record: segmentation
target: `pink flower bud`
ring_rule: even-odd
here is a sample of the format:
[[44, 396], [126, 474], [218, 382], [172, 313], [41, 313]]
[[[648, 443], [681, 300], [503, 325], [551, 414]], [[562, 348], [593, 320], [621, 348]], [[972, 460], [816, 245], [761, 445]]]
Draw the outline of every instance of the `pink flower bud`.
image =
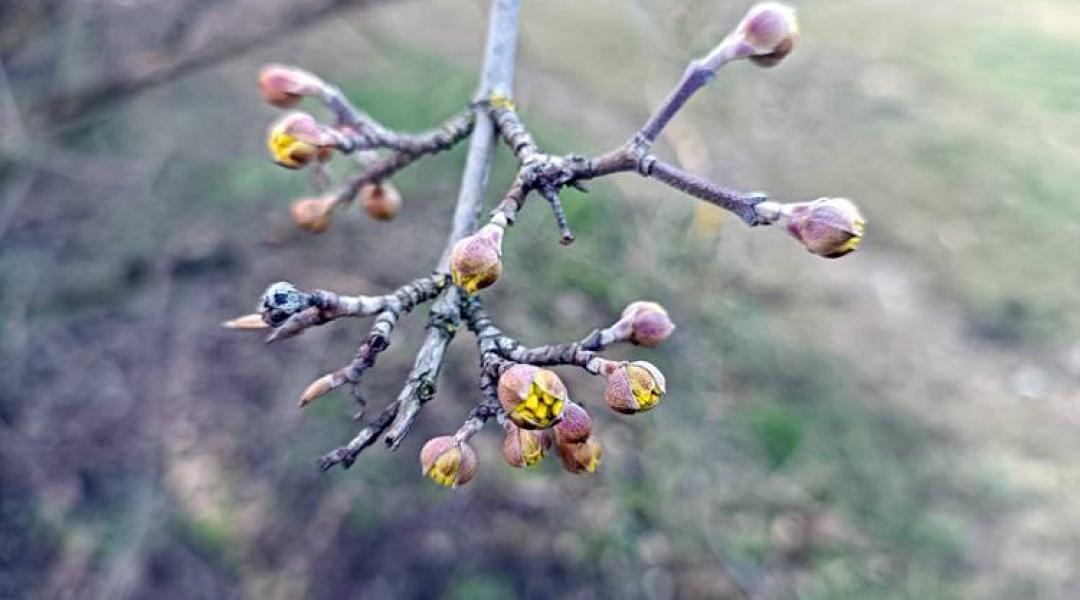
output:
[[538, 464], [543, 457], [550, 441], [543, 431], [535, 431], [521, 428], [508, 421], [505, 425], [506, 433], [503, 444], [503, 453], [506, 460], [511, 466], [518, 468]]
[[622, 313], [622, 319], [629, 321], [631, 329], [630, 341], [635, 344], [649, 347], [653, 347], [664, 341], [675, 330], [675, 326], [670, 319], [665, 309], [659, 303], [644, 301], [636, 301], [627, 306]]
[[331, 208], [333, 204], [333, 198], [302, 198], [292, 203], [290, 210], [290, 214], [297, 227], [310, 233], [316, 234], [324, 232], [329, 228], [331, 221]]
[[562, 420], [553, 427], [556, 435], [561, 442], [572, 443], [582, 443], [590, 437], [592, 429], [591, 418], [582, 406], [571, 401], [567, 401], [564, 410]]
[[273, 124], [269, 130], [267, 141], [268, 148], [275, 162], [287, 168], [298, 169], [317, 159], [325, 161], [338, 140], [328, 128], [320, 124], [309, 114], [301, 112], [293, 112], [284, 116]]
[[765, 2], [752, 7], [736, 29], [736, 34], [741, 36], [741, 41], [752, 50], [751, 59], [755, 64], [764, 67], [771, 67], [777, 64], [792, 51], [794, 43], [798, 35], [798, 27], [794, 9], [783, 4], [772, 2]]
[[850, 200], [843, 198], [821, 198], [810, 202], [790, 204], [783, 207], [783, 214], [788, 217], [787, 229], [790, 234], [805, 245], [810, 252], [828, 258], [839, 258], [857, 249], [864, 233], [865, 222], [857, 207]]
[[456, 487], [466, 484], [474, 477], [477, 465], [477, 460], [474, 450], [465, 442], [460, 442], [452, 436], [442, 436], [430, 439], [423, 447], [420, 454], [420, 460], [423, 473], [438, 484], [449, 487]]
[[460, 240], [454, 245], [451, 255], [451, 273], [454, 283], [470, 294], [493, 284], [502, 272], [501, 252], [503, 230], [499, 225], [489, 223], [475, 233]]
[[308, 72], [303, 70], [278, 64], [271, 64], [263, 67], [259, 74], [259, 87], [266, 101], [270, 104], [280, 108], [291, 108], [297, 106], [304, 96], [318, 95], [323, 92], [324, 84], [319, 78]]
[[546, 429], [561, 420], [568, 397], [567, 390], [559, 377], [552, 371], [525, 364], [518, 364], [510, 368], [501, 375], [498, 383], [497, 392], [502, 407], [511, 421], [519, 427], [526, 429]]
[[381, 221], [387, 221], [393, 219], [398, 213], [402, 205], [402, 198], [396, 187], [388, 181], [374, 184], [367, 184], [361, 187], [360, 192], [361, 204], [368, 215], [374, 219]]
[[611, 409], [624, 414], [633, 414], [651, 409], [659, 402], [666, 390], [665, 378], [656, 366], [644, 361], [626, 362], [621, 363], [610, 361], [603, 366], [603, 371], [607, 378], [607, 383], [604, 394], [605, 400]]
[[564, 468], [573, 473], [595, 473], [602, 457], [602, 447], [592, 437], [583, 442], [572, 443], [568, 442], [560, 442], [557, 447], [558, 454]]

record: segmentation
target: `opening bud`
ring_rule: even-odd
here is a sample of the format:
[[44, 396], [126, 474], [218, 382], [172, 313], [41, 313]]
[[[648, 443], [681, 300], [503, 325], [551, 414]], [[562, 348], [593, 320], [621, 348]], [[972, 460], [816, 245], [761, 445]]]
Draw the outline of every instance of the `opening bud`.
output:
[[265, 323], [275, 327], [282, 324], [289, 317], [306, 309], [312, 305], [312, 298], [310, 294], [301, 291], [289, 282], [276, 282], [268, 287], [261, 298], [259, 311]]
[[585, 441], [590, 437], [592, 428], [591, 423], [591, 418], [582, 406], [572, 401], [566, 401], [562, 420], [554, 426], [554, 430], [561, 443], [580, 443]]
[[607, 378], [607, 383], [604, 394], [606, 403], [617, 412], [625, 414], [633, 414], [651, 409], [659, 402], [666, 390], [665, 378], [658, 368], [646, 361], [620, 362], [609, 361], [603, 367], [603, 371]]
[[301, 112], [293, 112], [282, 117], [271, 126], [268, 133], [267, 145], [274, 162], [287, 168], [298, 169], [309, 164], [316, 159], [323, 161], [328, 160], [338, 139], [329, 128], [320, 124], [309, 114]]
[[631, 331], [629, 340], [634, 344], [649, 347], [657, 346], [671, 335], [675, 328], [666, 311], [660, 304], [648, 301], [636, 301], [627, 306], [622, 313], [622, 319], [629, 322]]
[[302, 198], [293, 202], [290, 209], [292, 219], [298, 228], [313, 234], [318, 234], [327, 230], [331, 222], [331, 212], [334, 202], [333, 198]]
[[323, 93], [325, 85], [318, 77], [304, 70], [279, 64], [268, 64], [261, 69], [258, 80], [259, 87], [265, 99], [269, 104], [281, 108], [291, 108], [300, 103], [304, 96], [319, 95]]
[[453, 247], [450, 261], [451, 273], [454, 283], [462, 288], [469, 294], [492, 285], [498, 278], [502, 271], [501, 248], [503, 233], [502, 227], [490, 222], [475, 233], [460, 240]]
[[517, 364], [505, 371], [500, 377], [497, 390], [500, 403], [510, 420], [519, 427], [526, 429], [544, 429], [552, 426], [561, 419], [568, 399], [567, 391], [561, 379], [552, 371], [525, 364]]
[[402, 204], [402, 198], [396, 187], [388, 182], [382, 182], [362, 185], [360, 192], [361, 204], [368, 215], [374, 219], [382, 221], [392, 220], [399, 212]]
[[751, 61], [762, 67], [771, 67], [776, 65], [792, 51], [798, 35], [798, 27], [795, 11], [791, 6], [773, 2], [765, 2], [752, 7], [736, 29], [736, 34], [744, 45], [749, 48]]
[[506, 433], [503, 444], [503, 454], [508, 464], [517, 468], [538, 464], [543, 457], [550, 442], [544, 432], [520, 428], [507, 420], [505, 427]]
[[561, 463], [566, 470], [575, 473], [595, 473], [602, 457], [602, 447], [592, 437], [583, 442], [575, 443], [559, 443], [557, 448]]
[[420, 460], [423, 473], [428, 477], [440, 485], [453, 488], [466, 484], [474, 477], [477, 465], [477, 458], [475, 452], [466, 442], [457, 440], [452, 436], [442, 436], [430, 439], [423, 447], [420, 454]]
[[828, 258], [839, 258], [857, 249], [862, 239], [865, 227], [865, 221], [857, 207], [850, 200], [843, 198], [821, 198], [814, 201], [784, 205], [783, 214], [788, 218], [787, 229], [790, 234], [806, 246], [811, 253]]

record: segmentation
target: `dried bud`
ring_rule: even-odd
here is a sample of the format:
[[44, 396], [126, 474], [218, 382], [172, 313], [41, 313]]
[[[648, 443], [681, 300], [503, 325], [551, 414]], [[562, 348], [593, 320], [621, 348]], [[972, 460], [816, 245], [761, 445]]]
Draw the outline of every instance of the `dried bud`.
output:
[[578, 443], [586, 441], [592, 433], [591, 418], [583, 407], [572, 401], [566, 401], [562, 420], [554, 426], [554, 430], [560, 442], [571, 443]]
[[850, 200], [843, 198], [821, 198], [811, 202], [788, 204], [783, 207], [783, 214], [788, 217], [787, 229], [789, 233], [805, 245], [810, 252], [828, 258], [839, 258], [857, 249], [864, 233], [865, 222], [857, 207]]
[[324, 232], [329, 228], [331, 221], [331, 211], [334, 204], [334, 198], [329, 197], [325, 198], [304, 198], [294, 201], [290, 209], [291, 216], [297, 227], [310, 233], [317, 234]]
[[791, 52], [798, 35], [798, 28], [795, 11], [792, 7], [773, 2], [767, 2], [753, 6], [736, 29], [736, 35], [740, 37], [742, 43], [752, 50], [750, 60], [759, 66], [771, 67], [777, 64]]
[[666, 383], [663, 375], [653, 364], [644, 361], [626, 362], [621, 363], [610, 361], [604, 364], [603, 370], [607, 378], [607, 385], [604, 392], [605, 400], [612, 409], [623, 414], [632, 414], [651, 409], [658, 403], [665, 392]]
[[304, 96], [318, 95], [323, 93], [325, 85], [319, 78], [308, 72], [303, 70], [278, 64], [271, 64], [263, 67], [259, 74], [259, 87], [265, 99], [269, 104], [281, 108], [291, 108], [297, 106]]
[[627, 306], [622, 313], [622, 320], [629, 320], [631, 331], [629, 340], [635, 344], [649, 347], [653, 347], [664, 341], [675, 330], [675, 326], [670, 319], [665, 309], [659, 303], [644, 301], [636, 301]]
[[241, 329], [248, 330], [265, 329], [268, 325], [264, 322], [261, 314], [256, 313], [241, 316], [223, 323], [222, 326], [231, 329]]
[[268, 287], [261, 299], [260, 312], [265, 323], [275, 327], [282, 324], [287, 318], [306, 309], [312, 305], [312, 299], [311, 295], [301, 291], [289, 282], [277, 282]]
[[500, 376], [497, 389], [500, 402], [508, 417], [515, 425], [527, 429], [542, 429], [552, 426], [561, 419], [568, 396], [566, 388], [559, 377], [552, 371], [525, 364], [519, 364], [510, 368]]
[[385, 221], [393, 219], [399, 213], [402, 203], [401, 195], [393, 184], [386, 182], [372, 184], [366, 184], [361, 187], [360, 196], [362, 206], [369, 216], [376, 220]]
[[568, 471], [575, 473], [595, 473], [602, 457], [602, 447], [592, 437], [583, 442], [573, 443], [566, 443], [560, 442], [557, 447], [559, 457], [564, 468]]
[[544, 432], [525, 429], [519, 427], [508, 421], [505, 425], [506, 434], [503, 444], [503, 453], [506, 460], [511, 466], [519, 468], [536, 464], [542, 459], [549, 441]]
[[501, 273], [502, 267], [501, 256], [502, 252], [501, 248], [503, 233], [502, 227], [489, 223], [475, 233], [460, 240], [453, 247], [450, 263], [451, 273], [454, 283], [470, 294], [493, 284]]
[[460, 442], [452, 436], [441, 436], [429, 440], [423, 447], [420, 454], [420, 459], [423, 473], [438, 484], [449, 487], [456, 487], [468, 483], [476, 473], [477, 459], [474, 450], [465, 442]]
[[273, 124], [269, 130], [267, 144], [271, 155], [276, 163], [287, 168], [298, 169], [317, 159], [325, 161], [336, 144], [337, 139], [330, 129], [318, 123], [311, 115], [301, 112], [294, 112], [286, 115]]

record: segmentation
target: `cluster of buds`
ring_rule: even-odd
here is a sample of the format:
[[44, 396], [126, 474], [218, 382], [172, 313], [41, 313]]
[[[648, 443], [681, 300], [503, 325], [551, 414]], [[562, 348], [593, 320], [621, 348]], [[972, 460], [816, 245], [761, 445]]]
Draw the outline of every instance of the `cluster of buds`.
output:
[[451, 275], [455, 284], [470, 294], [494, 284], [502, 272], [502, 251], [503, 227], [495, 223], [489, 223], [470, 236], [464, 237], [453, 246], [450, 258]]

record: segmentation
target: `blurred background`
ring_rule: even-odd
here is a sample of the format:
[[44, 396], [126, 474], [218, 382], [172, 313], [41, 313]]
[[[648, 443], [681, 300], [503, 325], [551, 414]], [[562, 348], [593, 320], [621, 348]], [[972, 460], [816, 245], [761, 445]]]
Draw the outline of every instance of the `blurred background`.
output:
[[[373, 447], [348, 471], [317, 472], [314, 460], [354, 435], [348, 393], [333, 394], [302, 413], [295, 401], [309, 381], [351, 359], [367, 323], [343, 320], [272, 347], [218, 324], [250, 310], [264, 287], [276, 279], [353, 293], [381, 293], [430, 270], [443, 246], [465, 148], [423, 161], [394, 179], [406, 202], [396, 221], [380, 225], [355, 208], [337, 214], [330, 232], [315, 237], [295, 231], [286, 217], [290, 200], [309, 192], [307, 176], [272, 166], [264, 149], [264, 129], [277, 113], [262, 103], [254, 79], [264, 62], [295, 63], [324, 76], [380, 120], [407, 131], [428, 128], [467, 104], [474, 89], [486, 25], [485, 0], [40, 0], [0, 5], [0, 598], [1040, 598], [1080, 598], [1080, 310], [1080, 205], [1074, 200], [1080, 130], [1080, 1], [799, 0], [803, 34], [792, 57], [773, 71], [735, 64], [699, 94], [669, 129], [658, 151], [694, 173], [790, 202], [840, 194], [857, 200], [870, 224], [862, 250], [837, 262], [814, 258], [780, 230], [749, 230], [724, 213], [629, 174], [563, 196], [579, 241], [561, 248], [549, 212], [534, 204], [507, 237], [505, 277], [484, 297], [500, 325], [529, 344], [577, 339], [639, 297], [663, 302], [680, 329], [659, 349], [619, 348], [611, 355], [653, 361], [667, 374], [669, 393], [659, 409], [627, 419], [603, 408], [600, 382], [565, 371], [572, 395], [591, 408], [606, 457], [598, 475], [565, 474], [553, 459], [523, 472], [504, 466], [494, 429], [477, 436], [480, 475], [463, 490], [445, 491], [419, 475], [417, 455], [425, 438], [454, 431], [477, 398], [475, 345], [467, 332], [455, 339], [438, 393], [399, 452]], [[749, 0], [524, 2], [516, 96], [543, 148], [595, 154], [623, 142], [676, 80], [689, 59], [705, 51], [738, 21]], [[364, 384], [375, 408], [397, 394], [422, 332], [422, 317], [407, 320]], [[508, 187], [513, 167], [501, 147], [488, 202]]]

